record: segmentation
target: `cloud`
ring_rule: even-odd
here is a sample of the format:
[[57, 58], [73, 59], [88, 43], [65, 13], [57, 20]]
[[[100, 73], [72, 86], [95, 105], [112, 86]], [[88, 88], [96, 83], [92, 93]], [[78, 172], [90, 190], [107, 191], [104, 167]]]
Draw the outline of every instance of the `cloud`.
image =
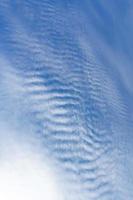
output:
[[19, 141], [16, 136], [15, 130], [9, 130], [7, 127], [3, 129], [1, 125], [1, 145], [0, 168], [0, 199], [5, 200], [32, 200], [40, 199], [45, 200], [43, 199], [52, 200], [63, 200], [62, 195], [58, 187], [58, 183], [55, 174], [50, 165], [50, 164], [45, 156], [41, 157], [41, 153], [28, 143], [26, 142]]

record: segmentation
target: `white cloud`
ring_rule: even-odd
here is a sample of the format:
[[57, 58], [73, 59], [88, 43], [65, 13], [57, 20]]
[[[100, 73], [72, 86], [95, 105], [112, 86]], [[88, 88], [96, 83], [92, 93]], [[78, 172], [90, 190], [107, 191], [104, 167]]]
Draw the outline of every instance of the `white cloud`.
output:
[[[9, 130], [4, 130], [3, 128], [4, 134], [7, 135], [7, 140], [3, 139], [1, 148], [0, 163], [0, 199], [3, 200], [38, 200], [36, 199], [43, 200], [62, 200], [62, 196], [61, 192], [58, 187], [58, 182], [56, 178], [56, 176], [52, 169], [52, 168], [48, 162], [47, 157], [42, 159], [41, 152], [39, 155], [39, 152], [34, 150], [30, 147], [31, 146], [26, 144], [22, 144], [13, 138], [9, 141], [8, 138], [9, 134]], [[10, 133], [12, 137], [13, 137], [12, 130]]]

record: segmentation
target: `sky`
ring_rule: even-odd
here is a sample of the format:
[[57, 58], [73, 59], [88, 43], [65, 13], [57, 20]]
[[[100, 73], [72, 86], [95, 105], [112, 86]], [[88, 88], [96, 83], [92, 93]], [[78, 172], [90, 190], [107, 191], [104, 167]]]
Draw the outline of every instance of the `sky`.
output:
[[132, 55], [133, 11], [133, 4], [132, 0], [81, 0], [0, 0], [0, 142], [0, 187], [3, 188], [0, 193], [0, 199], [6, 200], [10, 198], [11, 200], [20, 199], [30, 200], [39, 199], [55, 200], [60, 198], [62, 200], [115, 200], [133, 200], [133, 174], [132, 170], [133, 166], [132, 158], [133, 154], [133, 140], [132, 136], [133, 128], [133, 91], [132, 66], [133, 60]]

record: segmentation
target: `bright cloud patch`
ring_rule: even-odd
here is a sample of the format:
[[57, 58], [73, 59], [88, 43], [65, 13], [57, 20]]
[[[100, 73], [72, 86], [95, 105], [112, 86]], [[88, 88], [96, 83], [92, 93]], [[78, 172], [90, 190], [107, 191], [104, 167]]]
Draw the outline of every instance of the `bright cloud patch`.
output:
[[50, 169], [48, 164], [46, 164], [47, 162], [41, 160], [39, 156], [35, 155], [35, 153], [31, 152], [30, 153], [25, 150], [20, 148], [16, 148], [16, 145], [15, 147], [15, 151], [11, 150], [10, 154], [8, 151], [8, 156], [5, 156], [5, 158], [1, 160], [0, 169], [0, 199], [3, 200], [39, 200], [62, 200], [62, 198], [58, 189], [57, 186], [56, 178]]

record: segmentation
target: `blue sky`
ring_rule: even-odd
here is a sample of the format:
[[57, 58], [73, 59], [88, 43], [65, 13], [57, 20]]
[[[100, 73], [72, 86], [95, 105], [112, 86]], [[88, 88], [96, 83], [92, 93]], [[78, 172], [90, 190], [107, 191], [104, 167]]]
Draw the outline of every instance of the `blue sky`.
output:
[[[14, 142], [9, 145], [8, 154], [12, 159], [13, 150], [9, 150], [13, 146], [17, 145], [27, 158], [29, 156], [28, 163], [32, 163], [31, 155], [35, 152], [42, 155], [48, 153], [48, 161], [53, 160], [52, 166], [57, 169], [56, 178], [61, 178], [57, 183], [64, 191], [65, 199], [74, 200], [98, 199], [101, 200], [115, 199], [120, 200], [133, 200], [133, 174], [132, 172], [133, 164], [131, 159], [133, 155], [133, 140], [132, 136], [133, 128], [133, 108], [132, 104], [133, 100], [133, 65], [132, 51], [133, 42], [132, 38], [133, 32], [133, 4], [132, 0], [58, 0], [0, 0], [0, 108], [1, 112], [0, 117], [1, 124], [0, 129], [0, 139], [6, 138]], [[6, 139], [1, 142], [1, 151], [4, 158], [5, 154]], [[41, 170], [46, 158], [44, 158], [38, 161], [37, 167]], [[27, 144], [31, 154], [27, 154], [27, 150], [23, 150], [22, 141]], [[39, 149], [34, 146], [39, 145]]]

